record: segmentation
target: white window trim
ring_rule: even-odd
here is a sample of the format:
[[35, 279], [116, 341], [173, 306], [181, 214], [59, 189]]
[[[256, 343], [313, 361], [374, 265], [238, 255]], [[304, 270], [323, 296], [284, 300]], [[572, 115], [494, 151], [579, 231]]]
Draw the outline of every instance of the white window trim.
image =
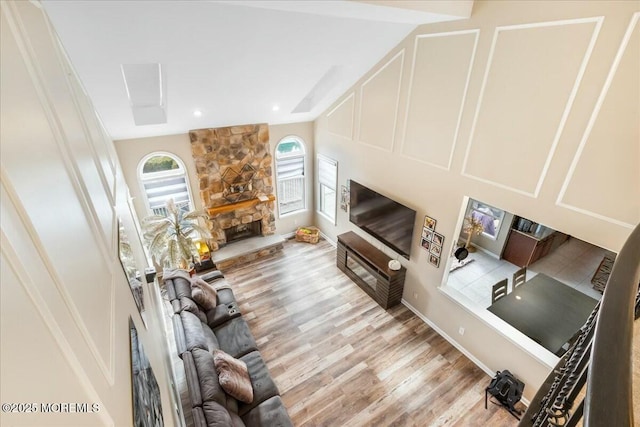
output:
[[[185, 164], [179, 156], [173, 153], [165, 151], [155, 151], [144, 156], [139, 162], [137, 168], [137, 179], [141, 194], [144, 202], [147, 215], [153, 215], [144, 185], [145, 181], [174, 176], [184, 175], [191, 209], [195, 209], [195, 205], [191, 190], [190, 178]], [[143, 180], [143, 170], [144, 166], [149, 159], [158, 156], [164, 156], [172, 158], [178, 164], [179, 168], [174, 170], [146, 173], [147, 178]]]
[[[316, 211], [319, 215], [323, 217], [334, 225], [337, 225], [337, 216], [338, 194], [337, 190], [338, 182], [338, 162], [335, 160], [321, 154], [317, 154], [316, 169], [317, 184]], [[325, 185], [320, 182], [320, 160], [331, 163], [335, 166], [336, 170], [334, 186], [333, 190], [335, 194], [334, 213], [334, 217], [332, 218], [330, 217], [321, 210], [321, 185]]]
[[[301, 137], [294, 135], [289, 135], [280, 139], [280, 140], [276, 145], [274, 151], [274, 162], [276, 194], [278, 198], [276, 205], [276, 207], [278, 214], [278, 218], [282, 218], [308, 211], [307, 210], [307, 153], [306, 144]], [[302, 176], [303, 180], [303, 186], [302, 197], [303, 207], [299, 209], [281, 214], [280, 208], [279, 195], [278, 166], [278, 160], [290, 158], [295, 158], [300, 156], [303, 160], [303, 172]], [[281, 143], [293, 140], [299, 143], [302, 148], [302, 153], [289, 154], [285, 154], [278, 158], [278, 147]]]

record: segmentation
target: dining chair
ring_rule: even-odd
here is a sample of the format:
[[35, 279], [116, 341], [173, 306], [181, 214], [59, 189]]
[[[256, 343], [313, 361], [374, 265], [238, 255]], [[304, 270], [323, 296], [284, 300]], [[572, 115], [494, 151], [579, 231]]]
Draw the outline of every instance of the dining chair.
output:
[[526, 282], [526, 267], [524, 267], [518, 270], [513, 274], [512, 289], [514, 289], [523, 284]]
[[503, 297], [507, 295], [508, 279], [507, 280], [506, 278], [502, 280], [493, 285], [492, 289], [491, 300], [491, 304], [495, 303], [498, 300]]

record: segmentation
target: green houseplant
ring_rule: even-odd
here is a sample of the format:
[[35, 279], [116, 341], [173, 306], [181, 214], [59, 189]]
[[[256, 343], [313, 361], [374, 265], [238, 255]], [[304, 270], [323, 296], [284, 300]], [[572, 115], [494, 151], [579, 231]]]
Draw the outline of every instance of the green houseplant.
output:
[[187, 268], [192, 261], [200, 263], [200, 255], [194, 240], [198, 238], [211, 239], [211, 233], [197, 223], [199, 218], [208, 219], [207, 213], [195, 210], [187, 212], [177, 208], [172, 198], [167, 203], [167, 216], [157, 215], [149, 216], [143, 219], [142, 224], [145, 238], [149, 251], [156, 263], [165, 268]]

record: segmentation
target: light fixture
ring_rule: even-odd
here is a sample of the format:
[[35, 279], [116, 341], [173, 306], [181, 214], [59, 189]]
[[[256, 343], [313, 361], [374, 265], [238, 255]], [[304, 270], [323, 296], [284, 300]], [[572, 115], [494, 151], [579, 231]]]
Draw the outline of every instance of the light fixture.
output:
[[274, 104], [272, 108], [272, 111], [279, 111], [280, 108], [278, 104]]
[[521, 300], [523, 298], [521, 296], [517, 295], [514, 297], [518, 300]]
[[202, 111], [200, 110], [194, 110], [193, 113], [194, 116], [197, 117], [201, 117], [202, 115]]

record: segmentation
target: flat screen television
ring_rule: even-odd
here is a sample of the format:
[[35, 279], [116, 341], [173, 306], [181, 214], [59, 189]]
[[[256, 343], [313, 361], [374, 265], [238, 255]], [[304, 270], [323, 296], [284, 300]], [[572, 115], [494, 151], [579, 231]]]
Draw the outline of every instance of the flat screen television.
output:
[[349, 217], [350, 221], [404, 257], [409, 259], [410, 255], [413, 232], [416, 212], [409, 208], [350, 179], [350, 208]]

